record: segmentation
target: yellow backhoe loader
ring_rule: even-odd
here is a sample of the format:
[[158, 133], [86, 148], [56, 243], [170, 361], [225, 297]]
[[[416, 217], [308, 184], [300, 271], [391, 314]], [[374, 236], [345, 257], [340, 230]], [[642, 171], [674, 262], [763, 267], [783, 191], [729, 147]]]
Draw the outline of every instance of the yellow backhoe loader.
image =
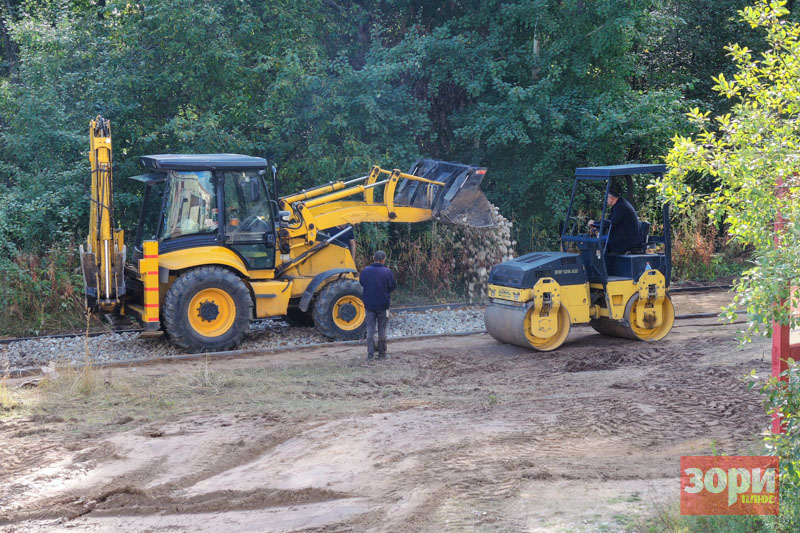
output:
[[[240, 343], [252, 319], [285, 316], [289, 321], [310, 323], [331, 339], [363, 338], [366, 318], [355, 263], [348, 247], [338, 240], [351, 226], [363, 222], [417, 222], [434, 219], [459, 226], [492, 227], [491, 206], [479, 188], [487, 169], [454, 163], [429, 160], [418, 160], [408, 173], [374, 166], [365, 176], [348, 181], [337, 181], [278, 198], [274, 165], [270, 168], [265, 159], [233, 154], [170, 154], [141, 157], [146, 173], [132, 178], [145, 186], [137, 231], [132, 241], [132, 262], [128, 263], [123, 231], [115, 228], [113, 212], [111, 127], [108, 120], [98, 117], [90, 123], [91, 200], [90, 229], [85, 248], [80, 246], [88, 310], [97, 313], [134, 316], [150, 331], [164, 330], [175, 343], [191, 352], [226, 350]], [[271, 191], [267, 175], [272, 170]]]

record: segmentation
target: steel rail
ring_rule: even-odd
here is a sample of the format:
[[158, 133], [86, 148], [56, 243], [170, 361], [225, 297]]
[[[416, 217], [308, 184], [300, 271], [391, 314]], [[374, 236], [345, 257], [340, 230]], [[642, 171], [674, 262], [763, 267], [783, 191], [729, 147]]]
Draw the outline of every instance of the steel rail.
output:
[[[325, 347], [357, 345], [363, 345], [364, 340], [335, 341], [274, 347], [266, 349], [262, 348], [254, 348], [190, 354], [179, 354], [95, 363], [91, 366], [98, 368], [117, 368], [141, 365], [197, 360], [209, 358], [218, 359], [268, 353], [279, 353], [287, 351], [307, 350]], [[392, 337], [388, 337], [390, 341], [405, 340], [417, 340], [444, 337], [458, 337], [487, 334], [486, 330], [467, 331]], [[5, 370], [2, 375], [12, 378], [33, 377], [43, 374], [41, 366]], [[734, 325], [747, 323], [745, 320], [735, 322], [722, 322], [714, 324], [698, 324], [698, 326], [709, 326], [713, 327]], [[84, 364], [77, 364], [72, 367], [78, 370], [85, 368]], [[687, 324], [673, 327], [681, 327], [689, 326], [693, 324]], [[576, 324], [580, 326], [588, 326], [588, 324]], [[676, 315], [676, 320], [681, 319]]]
[[[97, 366], [108, 367], [141, 364], [148, 362], [193, 359], [208, 357], [220, 357], [241, 355], [259, 352], [264, 349], [246, 349], [194, 354], [180, 354], [150, 358], [133, 359], [98, 363]], [[84, 333], [63, 334], [5, 339], [0, 339], [0, 345], [6, 345], [18, 342], [47, 340], [54, 339], [97, 337], [103, 335], [125, 333], [141, 333], [146, 331], [142, 328], [129, 328], [121, 330], [109, 330]], [[446, 303], [417, 306], [406, 306], [389, 309], [393, 313], [421, 313], [429, 311], [454, 310], [471, 308], [482, 309], [486, 304], [474, 303]], [[332, 341], [319, 343], [270, 348], [269, 352], [280, 352], [285, 350], [337, 345], [360, 344], [362, 340], [353, 341]], [[474, 331], [394, 337], [391, 339], [411, 340], [419, 338], [426, 338], [448, 336], [459, 336], [485, 333], [485, 330], [474, 330]], [[1, 374], [11, 377], [18, 377], [41, 374], [41, 366], [9, 369]], [[671, 288], [669, 292], [703, 292], [717, 290], [722, 290], [730, 286], [716, 286], [686, 287]], [[676, 315], [675, 320], [681, 320], [719, 317], [718, 312]], [[709, 326], [742, 324], [746, 322], [722, 322], [718, 324], [704, 324]], [[736, 314], [744, 314], [744, 311], [736, 311]], [[276, 318], [267, 320], [280, 320]]]

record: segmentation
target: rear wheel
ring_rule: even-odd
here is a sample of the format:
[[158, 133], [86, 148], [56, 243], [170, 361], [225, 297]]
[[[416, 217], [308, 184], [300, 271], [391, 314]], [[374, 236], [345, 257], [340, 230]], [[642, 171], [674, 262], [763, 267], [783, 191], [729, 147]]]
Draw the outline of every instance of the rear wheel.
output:
[[663, 339], [672, 329], [675, 318], [675, 311], [669, 295], [667, 294], [661, 304], [662, 323], [654, 328], [643, 328], [638, 326], [636, 322], [637, 305], [639, 298], [637, 293], [630, 298], [626, 306], [623, 320], [614, 320], [607, 318], [592, 319], [590, 323], [591, 327], [600, 333], [606, 335], [636, 340], [655, 341]]
[[191, 270], [183, 274], [175, 281], [165, 297], [163, 316], [166, 330], [173, 342], [192, 353], [227, 350], [239, 344], [247, 331], [252, 315], [252, 301], [249, 291], [241, 279], [231, 272], [221, 267], [208, 266]]
[[332, 281], [321, 290], [314, 303], [313, 318], [317, 329], [326, 336], [335, 340], [350, 340], [364, 338], [366, 330], [365, 316], [366, 312], [362, 298], [362, 288], [359, 282], [348, 279]]
[[666, 336], [671, 330], [673, 326], [675, 318], [674, 307], [668, 294], [665, 296], [661, 304], [661, 310], [662, 320], [659, 326], [652, 328], [645, 328], [637, 325], [637, 304], [640, 297], [636, 293], [629, 301], [627, 305], [625, 314], [631, 333], [638, 339], [646, 341], [655, 341], [660, 340]]

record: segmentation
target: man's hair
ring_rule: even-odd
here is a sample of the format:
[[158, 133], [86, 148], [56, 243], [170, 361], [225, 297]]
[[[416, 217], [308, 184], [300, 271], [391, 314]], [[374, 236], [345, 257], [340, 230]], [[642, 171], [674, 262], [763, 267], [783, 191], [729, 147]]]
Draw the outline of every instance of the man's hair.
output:
[[612, 187], [609, 191], [609, 195], [619, 198], [621, 197], [621, 193], [620, 189], [616, 187]]
[[377, 262], [381, 262], [385, 260], [386, 258], [386, 254], [385, 252], [381, 250], [377, 250], [373, 255], [373, 259]]

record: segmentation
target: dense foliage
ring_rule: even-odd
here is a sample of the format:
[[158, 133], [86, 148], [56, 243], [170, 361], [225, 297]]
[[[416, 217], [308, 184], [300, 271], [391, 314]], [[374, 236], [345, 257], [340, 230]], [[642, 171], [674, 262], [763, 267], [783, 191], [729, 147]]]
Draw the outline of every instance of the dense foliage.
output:
[[[797, 307], [797, 293], [789, 290], [800, 274], [800, 249], [797, 244], [800, 233], [800, 205], [797, 200], [800, 189], [800, 161], [797, 156], [800, 140], [798, 125], [800, 118], [800, 24], [787, 21], [783, 17], [788, 14], [785, 1], [760, 0], [743, 11], [744, 18], [753, 28], [760, 27], [766, 30], [767, 50], [759, 55], [740, 43], [728, 46], [737, 70], [732, 77], [716, 76], [714, 89], [734, 102], [730, 112], [710, 120], [710, 112], [693, 109], [689, 115], [700, 132], [692, 136], [677, 136], [667, 159], [670, 170], [662, 184], [662, 191], [684, 209], [703, 203], [712, 218], [725, 224], [734, 240], [753, 249], [755, 266], [746, 272], [738, 283], [736, 302], [731, 306], [742, 306], [748, 310], [750, 332], [769, 332], [773, 321], [798, 325], [800, 318], [790, 310]], [[712, 185], [697, 189], [697, 182]], [[775, 223], [785, 217], [784, 225]]]
[[7, 0], [0, 4], [0, 268], [22, 278], [28, 274], [15, 257], [81, 241], [87, 224], [88, 122], [97, 113], [111, 119], [115, 146], [116, 205], [121, 227], [132, 228], [137, 211], [139, 188], [121, 178], [138, 173], [138, 156], [151, 153], [224, 151], [266, 156], [277, 163], [282, 191], [364, 172], [371, 164], [407, 168], [418, 155], [487, 165], [486, 192], [507, 218], [514, 220], [521, 252], [554, 241], [575, 166], [661, 161], [675, 131], [686, 131], [685, 111], [694, 105], [724, 109], [725, 102], [709, 92], [709, 76], [728, 68], [723, 43], [755, 40], [737, 20], [736, 12], [750, 0], [721, 0], [712, 4], [699, 0], [527, 0], [432, 2], [413, 0], [307, 1], [197, 0]]

